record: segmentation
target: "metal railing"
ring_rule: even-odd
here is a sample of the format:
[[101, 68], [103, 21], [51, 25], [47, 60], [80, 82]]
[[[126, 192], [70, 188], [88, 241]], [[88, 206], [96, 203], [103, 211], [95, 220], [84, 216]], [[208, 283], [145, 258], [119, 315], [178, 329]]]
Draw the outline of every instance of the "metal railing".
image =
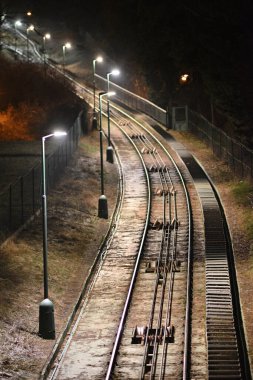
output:
[[[28, 221], [41, 207], [41, 189], [42, 171], [41, 164], [36, 164], [29, 172], [19, 178], [16, 182], [9, 185], [6, 190], [0, 193], [0, 243], [6, 239], [10, 234], [14, 232]], [[77, 147], [81, 134], [81, 115], [80, 113], [74, 124], [69, 130], [67, 135], [51, 154], [46, 155], [46, 165], [47, 185], [48, 189], [53, 188], [62, 173], [68, 164], [70, 159]]]
[[[189, 131], [196, 135], [208, 145], [216, 156], [228, 163], [228, 164], [234, 173], [243, 178], [253, 178], [253, 151], [234, 139], [230, 137], [220, 129], [211, 123], [203, 116], [194, 111], [188, 109], [188, 119]], [[112, 82], [110, 82], [111, 89], [116, 92], [116, 99], [125, 105], [135, 110], [140, 111], [148, 115], [168, 128], [168, 116], [166, 111], [153, 103], [119, 86]], [[106, 91], [107, 80], [104, 78], [96, 74], [96, 81], [100, 89]]]
[[[111, 81], [110, 82], [110, 89], [116, 92], [115, 99], [122, 103], [128, 107], [138, 111], [140, 111], [148, 115], [157, 121], [166, 126], [168, 122], [167, 113], [166, 111], [148, 100], [137, 95], [123, 88]], [[96, 81], [98, 88], [102, 89], [103, 91], [107, 91], [107, 79], [102, 77], [95, 73], [96, 77]]]

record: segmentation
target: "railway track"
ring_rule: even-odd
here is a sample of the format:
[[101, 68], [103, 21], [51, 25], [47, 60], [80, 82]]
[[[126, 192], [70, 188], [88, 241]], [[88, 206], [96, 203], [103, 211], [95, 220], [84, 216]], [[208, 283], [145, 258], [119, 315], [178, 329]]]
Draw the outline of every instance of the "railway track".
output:
[[[251, 379], [240, 308], [230, 236], [220, 201], [212, 184], [198, 164], [180, 144], [170, 141], [172, 147], [181, 158], [191, 175], [181, 165], [177, 166], [167, 150], [149, 129], [141, 127], [115, 110], [114, 115], [117, 126], [112, 137], [118, 150], [124, 173], [125, 189], [116, 231], [106, 253], [102, 255], [97, 274], [89, 293], [60, 358], [50, 376], [61, 379], [79, 378], [158, 379]], [[205, 329], [198, 329], [197, 307], [194, 292], [196, 285], [190, 281], [196, 274], [190, 270], [201, 267], [192, 262], [192, 219], [203, 241], [198, 242], [195, 233], [193, 242], [194, 256], [203, 256], [200, 262], [205, 265], [205, 296], [198, 294], [205, 303]], [[204, 231], [201, 231], [200, 211], [199, 204], [203, 213]], [[77, 91], [81, 91], [79, 84], [75, 83]], [[194, 192], [192, 178], [199, 200]], [[197, 364], [195, 356], [202, 359]]]
[[[213, 188], [205, 174], [188, 152], [180, 144], [170, 141], [173, 151], [178, 153], [173, 157], [155, 133], [114, 110], [110, 114], [114, 123], [111, 134], [122, 165], [125, 188], [115, 234], [103, 257], [96, 280], [81, 312], [74, 330], [59, 361], [55, 365], [51, 379], [70, 379], [74, 378], [101, 379], [251, 379], [242, 329], [240, 329], [240, 313], [235, 312], [236, 297], [233, 282], [235, 278], [231, 279], [231, 262], [228, 239], [220, 206]], [[192, 248], [201, 257], [200, 263], [205, 266], [205, 295], [200, 291], [199, 298], [207, 307], [201, 310], [204, 321], [198, 319], [196, 301], [192, 292], [196, 286], [191, 280], [195, 275], [191, 270], [196, 267], [192, 260]], [[193, 236], [192, 220], [198, 233]], [[177, 159], [180, 154], [183, 161]], [[203, 324], [200, 332], [199, 323]]]
[[[188, 256], [191, 252], [190, 246], [191, 234], [189, 223], [190, 212], [186, 189], [176, 165], [159, 141], [147, 132], [141, 131], [139, 127], [121, 116], [116, 118], [117, 127], [113, 127], [113, 139], [123, 167], [125, 190], [116, 233], [106, 253], [95, 285], [79, 320], [79, 324], [52, 378], [70, 378], [78, 369], [77, 359], [81, 361], [83, 378], [138, 378], [166, 378], [168, 370], [176, 378], [181, 377], [185, 367], [187, 367], [187, 355], [184, 356], [185, 319], [187, 307]], [[83, 338], [78, 337], [80, 328], [82, 331], [81, 335], [86, 337], [84, 357], [79, 358], [79, 345], [83, 345]], [[96, 339], [96, 329], [103, 338]], [[120, 362], [118, 357], [127, 359], [128, 364], [124, 361]], [[101, 343], [106, 339], [106, 347]], [[110, 351], [114, 354], [110, 360]]]

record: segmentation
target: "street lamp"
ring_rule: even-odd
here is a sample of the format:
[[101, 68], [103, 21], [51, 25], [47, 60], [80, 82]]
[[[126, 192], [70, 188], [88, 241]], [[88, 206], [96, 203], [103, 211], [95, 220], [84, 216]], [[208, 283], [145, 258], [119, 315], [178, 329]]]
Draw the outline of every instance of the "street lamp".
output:
[[103, 162], [103, 156], [102, 127], [102, 97], [105, 96], [109, 97], [115, 95], [115, 92], [102, 92], [100, 93], [99, 94], [99, 114], [100, 118], [99, 122], [100, 128], [99, 127], [100, 137], [100, 155], [101, 175], [101, 194], [99, 198], [98, 207], [98, 217], [106, 219], [108, 219], [108, 210], [107, 199], [105, 195], [104, 194], [104, 183]]
[[189, 78], [189, 74], [182, 74], [180, 77], [180, 82], [181, 84], [185, 84], [189, 82], [190, 76]]
[[22, 24], [20, 20], [16, 20], [18, 21], [15, 21], [14, 25], [15, 29], [15, 53], [16, 55], [17, 47], [17, 27], [23, 26], [22, 25]]
[[63, 47], [63, 72], [65, 75], [65, 55], [66, 49], [70, 49], [71, 48], [71, 44], [68, 42], [64, 44]]
[[53, 133], [46, 136], [42, 137], [42, 201], [43, 223], [43, 265], [44, 287], [44, 300], [40, 303], [39, 310], [39, 336], [45, 339], [55, 339], [55, 334], [54, 311], [54, 306], [52, 302], [48, 297], [48, 281], [47, 258], [48, 254], [47, 235], [47, 210], [46, 187], [46, 176], [45, 153], [45, 140], [53, 136], [64, 136], [68, 133], [60, 131], [57, 131]]
[[26, 30], [27, 44], [27, 60], [29, 60], [29, 39], [28, 35], [29, 31], [34, 31], [34, 25], [30, 25]]
[[43, 48], [44, 59], [45, 61], [45, 56], [46, 48], [45, 50], [46, 44], [46, 40], [52, 39], [51, 38], [51, 37], [50, 33], [46, 33], [43, 37]]
[[[111, 145], [110, 134], [110, 105], [109, 96], [107, 99], [107, 105], [108, 123], [108, 145], [106, 153], [107, 161], [111, 163], [115, 162], [114, 161], [113, 156], [113, 150]], [[108, 73], [107, 74], [107, 91], [109, 94], [110, 88], [110, 75], [113, 75], [117, 76], [121, 73], [120, 72], [118, 69], [115, 69]]]
[[93, 117], [93, 123], [92, 127], [93, 129], [97, 129], [97, 125], [96, 110], [95, 104], [96, 98], [96, 90], [95, 73], [95, 68], [96, 62], [100, 62], [99, 63], [103, 62], [103, 58], [100, 56], [97, 57], [97, 58], [93, 60], [93, 92], [94, 100]]

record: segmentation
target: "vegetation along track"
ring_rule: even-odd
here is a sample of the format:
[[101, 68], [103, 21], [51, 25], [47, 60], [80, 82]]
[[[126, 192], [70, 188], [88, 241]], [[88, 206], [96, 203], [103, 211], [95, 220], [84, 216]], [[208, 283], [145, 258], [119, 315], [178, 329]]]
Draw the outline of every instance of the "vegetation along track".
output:
[[[250, 379], [250, 374], [241, 321], [231, 245], [223, 211], [214, 188], [196, 161], [180, 144], [170, 141], [170, 146], [183, 158], [179, 166], [161, 143], [156, 131], [152, 132], [115, 108], [111, 112], [111, 120], [116, 124], [112, 128], [112, 138], [121, 160], [124, 174], [124, 197], [115, 234], [107, 249], [92, 289], [83, 307], [74, 332], [52, 378], [65, 379], [77, 378], [94, 379], [188, 379]], [[194, 253], [204, 251], [206, 295], [200, 300], [206, 302], [205, 325], [200, 334], [195, 321], [198, 317], [192, 313], [191, 302], [194, 286], [190, 279], [196, 275], [192, 273], [192, 216], [191, 207], [198, 220], [201, 211], [204, 222], [203, 240], [194, 235]], [[194, 226], [200, 229], [201, 223], [194, 218]], [[199, 197], [194, 195], [193, 181]], [[189, 201], [189, 188], [191, 195], [191, 205]]]

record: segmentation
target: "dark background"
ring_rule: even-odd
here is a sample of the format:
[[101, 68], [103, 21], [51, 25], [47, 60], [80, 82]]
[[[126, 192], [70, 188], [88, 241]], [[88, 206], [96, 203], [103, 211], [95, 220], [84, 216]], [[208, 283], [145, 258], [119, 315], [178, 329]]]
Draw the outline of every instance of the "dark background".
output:
[[[249, 0], [230, 2], [226, 0], [183, 0], [175, 1], [113, 0], [83, 1], [79, 0], [65, 1], [29, 1], [21, 3], [7, 0], [0, 2], [10, 13], [30, 9], [44, 19], [64, 21], [65, 25], [77, 35], [87, 31], [95, 38], [111, 58], [120, 63], [120, 67], [128, 73], [132, 79], [130, 86], [141, 95], [147, 96], [164, 108], [176, 104], [187, 104], [192, 108], [202, 113], [210, 120], [212, 107], [214, 109], [215, 123], [231, 135], [252, 146], [253, 106], [253, 2]], [[180, 74], [189, 73], [189, 80], [184, 84], [180, 83]]]

